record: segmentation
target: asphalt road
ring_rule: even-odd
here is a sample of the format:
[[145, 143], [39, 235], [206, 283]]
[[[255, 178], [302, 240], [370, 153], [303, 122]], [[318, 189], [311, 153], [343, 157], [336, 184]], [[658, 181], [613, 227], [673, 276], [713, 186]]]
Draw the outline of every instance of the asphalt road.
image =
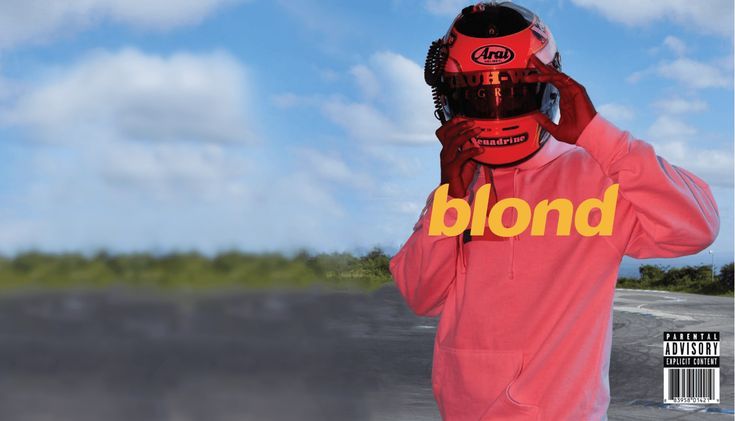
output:
[[[392, 284], [372, 294], [313, 291], [302, 292], [221, 292], [205, 294], [145, 294], [129, 290], [75, 291], [48, 293], [14, 293], [0, 297], [0, 420], [19, 421], [63, 420], [82, 421], [356, 420], [440, 420], [430, 387], [431, 352], [436, 319], [416, 317], [408, 310]], [[733, 420], [733, 415], [662, 406], [661, 336], [664, 330], [719, 330], [722, 334], [722, 404], [693, 407], [733, 411], [733, 299], [682, 294], [620, 290], [616, 293], [609, 420]]]

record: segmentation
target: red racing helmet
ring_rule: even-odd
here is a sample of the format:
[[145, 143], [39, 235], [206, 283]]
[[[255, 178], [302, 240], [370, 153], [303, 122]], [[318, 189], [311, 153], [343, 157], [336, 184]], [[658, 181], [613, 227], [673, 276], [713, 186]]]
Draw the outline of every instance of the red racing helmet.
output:
[[436, 108], [435, 115], [444, 123], [457, 115], [473, 119], [483, 132], [474, 139], [485, 150], [473, 159], [496, 167], [514, 165], [528, 158], [540, 149], [550, 136], [533, 118], [534, 113], [543, 113], [554, 121], [559, 109], [559, 92], [551, 83], [526, 83], [521, 80], [524, 74], [538, 72], [529, 62], [530, 55], [535, 55], [543, 62], [561, 70], [560, 56], [551, 32], [533, 12], [511, 2], [482, 2], [464, 8], [455, 19], [446, 35], [431, 44], [425, 66], [425, 80], [432, 88]]

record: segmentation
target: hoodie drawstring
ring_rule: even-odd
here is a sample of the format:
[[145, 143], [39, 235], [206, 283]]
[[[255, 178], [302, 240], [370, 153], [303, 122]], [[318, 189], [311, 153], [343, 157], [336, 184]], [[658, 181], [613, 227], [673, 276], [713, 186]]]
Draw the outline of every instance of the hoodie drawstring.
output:
[[[510, 279], [514, 279], [514, 259], [515, 251], [514, 253], [515, 245], [515, 241], [520, 239], [520, 234], [510, 238], [511, 247], [510, 266], [510, 271], [509, 275]], [[512, 181], [513, 185], [513, 198], [517, 197], [516, 181], [516, 177], [520, 170], [521, 169], [515, 168], [513, 173], [513, 177]], [[518, 218], [517, 212], [516, 212], [514, 224]]]

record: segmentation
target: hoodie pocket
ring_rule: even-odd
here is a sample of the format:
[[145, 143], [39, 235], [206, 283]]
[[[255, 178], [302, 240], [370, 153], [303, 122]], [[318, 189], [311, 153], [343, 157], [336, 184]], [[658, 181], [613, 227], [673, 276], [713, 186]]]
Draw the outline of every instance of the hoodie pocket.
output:
[[436, 376], [433, 384], [438, 406], [444, 421], [515, 420], [538, 420], [538, 410], [536, 406], [521, 403], [512, 398], [508, 391], [510, 387], [520, 374], [523, 363], [523, 353], [519, 350], [488, 350], [458, 349], [439, 345], [435, 359]]

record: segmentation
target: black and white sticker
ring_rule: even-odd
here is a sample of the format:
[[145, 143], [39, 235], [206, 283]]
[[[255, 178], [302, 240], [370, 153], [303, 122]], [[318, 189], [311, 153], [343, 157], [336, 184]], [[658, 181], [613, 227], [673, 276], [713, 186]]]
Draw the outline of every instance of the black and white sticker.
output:
[[678, 403], [701, 404], [720, 403], [720, 332], [664, 332], [663, 341], [663, 369], [664, 403]]

